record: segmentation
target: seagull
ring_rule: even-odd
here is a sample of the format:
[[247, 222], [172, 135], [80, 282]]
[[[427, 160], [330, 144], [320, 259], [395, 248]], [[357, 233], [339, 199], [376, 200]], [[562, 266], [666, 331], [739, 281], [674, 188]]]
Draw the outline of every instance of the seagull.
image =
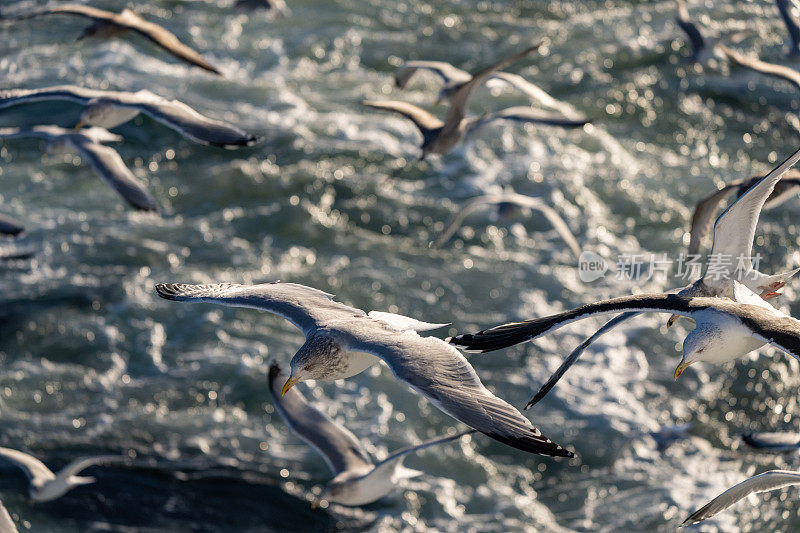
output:
[[78, 476], [77, 474], [91, 466], [125, 461], [125, 457], [119, 456], [101, 456], [79, 459], [72, 462], [55, 474], [36, 458], [26, 453], [0, 446], [0, 457], [4, 458], [20, 467], [28, 478], [30, 482], [29, 495], [34, 502], [48, 502], [59, 498], [69, 491], [77, 486], [92, 483], [96, 480], [92, 477]]
[[727, 58], [733, 63], [768, 76], [770, 76], [787, 81], [792, 84], [798, 89], [800, 89], [800, 72], [787, 66], [770, 63], [763, 61], [756, 57], [752, 58], [723, 45], [719, 45], [720, 49]]
[[14, 236], [24, 231], [24, 227], [16, 220], [11, 217], [6, 215], [0, 214], [0, 234], [10, 235]]
[[[471, 74], [446, 62], [438, 61], [415, 60], [404, 62], [395, 72], [394, 77], [395, 85], [401, 89], [405, 89], [418, 72], [422, 70], [431, 72], [441, 78], [443, 84], [436, 101], [437, 105], [444, 101], [451, 101], [453, 96], [461, 87], [472, 79]], [[488, 86], [510, 86], [519, 90], [534, 101], [543, 106], [561, 112], [565, 115], [574, 114], [573, 110], [567, 105], [553, 98], [538, 86], [519, 75], [501, 71], [496, 71], [484, 82]]]
[[[711, 226], [711, 222], [715, 217], [722, 202], [731, 192], [736, 191], [737, 197], [741, 197], [744, 193], [761, 180], [764, 176], [756, 176], [749, 179], [733, 181], [702, 199], [697, 205], [692, 217], [690, 231], [690, 241], [688, 255], [694, 255], [698, 253], [704, 238]], [[785, 202], [794, 193], [796, 188], [800, 187], [800, 171], [792, 169], [786, 172], [780, 181], [776, 183], [773, 192], [767, 197], [763, 209], [771, 209]]]
[[234, 7], [240, 9], [251, 10], [264, 9], [273, 13], [277, 17], [284, 17], [290, 12], [284, 0], [237, 0]]
[[[670, 291], [682, 296], [700, 296], [733, 297], [731, 279], [744, 283], [751, 291], [758, 291], [763, 299], [770, 299], [779, 296], [778, 291], [800, 268], [769, 276], [755, 270], [750, 259], [756, 226], [762, 206], [771, 197], [775, 202], [781, 195], [772, 194], [782, 177], [800, 158], [800, 149], [783, 162], [749, 188], [717, 218], [714, 227], [714, 241], [704, 275], [691, 285]], [[526, 411], [546, 396], [586, 349], [599, 337], [639, 313], [632, 310], [613, 318], [573, 350], [526, 406]], [[672, 315], [667, 323], [669, 327], [677, 317]]]
[[177, 100], [169, 100], [146, 90], [133, 92], [95, 90], [69, 85], [34, 89], [18, 89], [0, 90], [0, 110], [22, 103], [55, 100], [65, 100], [75, 102], [85, 106], [76, 129], [89, 125], [110, 129], [129, 121], [140, 113], [146, 114], [155, 120], [202, 144], [231, 148], [253, 145], [258, 139], [231, 124], [212, 119], [202, 115], [187, 105]]
[[689, 40], [692, 50], [691, 60], [694, 62], [704, 64], [713, 59], [716, 46], [716, 40], [705, 38], [697, 26], [691, 19], [686, 5], [684, 0], [676, 0], [677, 8], [676, 22], [681, 29], [685, 32]]
[[800, 484], [800, 472], [780, 470], [773, 470], [751, 477], [727, 490], [690, 515], [680, 526], [684, 526], [700, 522], [711, 517], [728, 508], [751, 494], [771, 491], [783, 487]]
[[106, 181], [134, 208], [143, 211], [157, 211], [157, 204], [144, 187], [125, 165], [118, 153], [113, 149], [101, 143], [121, 141], [121, 137], [113, 134], [102, 128], [95, 127], [78, 130], [65, 129], [57, 126], [35, 126], [30, 128], [0, 128], [0, 138], [34, 137], [45, 138], [48, 142], [46, 149], [48, 153], [55, 151], [77, 151], [83, 159], [87, 160], [98, 175]]
[[734, 360], [769, 343], [800, 360], [800, 321], [771, 306], [742, 283], [729, 279], [733, 294], [731, 298], [701, 296], [697, 297], [667, 293], [645, 294], [620, 297], [585, 305], [572, 310], [541, 318], [505, 324], [472, 334], [459, 335], [447, 340], [466, 351], [482, 353], [503, 348], [531, 340], [575, 321], [602, 314], [632, 312], [664, 312], [692, 318], [697, 325], [686, 337], [683, 344], [683, 356], [674, 374], [676, 380], [689, 365], [699, 362], [721, 363]]
[[419, 129], [423, 137], [421, 160], [431, 154], [444, 154], [461, 142], [466, 136], [486, 124], [495, 120], [511, 120], [569, 127], [582, 127], [588, 120], [575, 120], [560, 116], [546, 115], [528, 106], [517, 106], [475, 117], [465, 118], [467, 105], [475, 88], [483, 84], [497, 70], [509, 65], [540, 47], [541, 42], [505, 59], [499, 61], [475, 74], [470, 80], [465, 82], [453, 93], [449, 110], [443, 122], [429, 112], [411, 103], [391, 100], [385, 101], [365, 100], [361, 103], [368, 107], [396, 112], [411, 120]]
[[764, 433], [751, 433], [743, 435], [742, 439], [745, 443], [754, 448], [776, 452], [797, 451], [800, 447], [800, 434], [789, 432], [766, 432]]
[[437, 337], [422, 337], [417, 332], [440, 328], [445, 324], [430, 324], [397, 314], [373, 311], [368, 314], [361, 310], [333, 301], [333, 295], [303, 285], [276, 282], [251, 286], [226, 283], [206, 285], [156, 284], [157, 295], [169, 300], [189, 302], [208, 302], [231, 306], [255, 308], [282, 316], [304, 332], [307, 340], [291, 360], [291, 374], [281, 390], [284, 394], [298, 382], [311, 379], [333, 380], [351, 377], [382, 360], [388, 365], [396, 377], [424, 396], [445, 413], [494, 439], [521, 450], [544, 455], [569, 457], [573, 454], [548, 439], [516, 409], [486, 389], [472, 367], [460, 352]]
[[335, 476], [326, 486], [318, 499], [350, 506], [366, 505], [382, 498], [392, 491], [397, 480], [420, 476], [423, 472], [404, 468], [402, 463], [407, 455], [440, 444], [456, 440], [475, 431], [470, 430], [439, 438], [397, 451], [382, 461], [374, 464], [355, 436], [346, 428], [338, 424], [308, 403], [303, 394], [294, 387], [282, 395], [282, 384], [289, 378], [274, 361], [269, 368], [269, 379], [270, 391], [275, 408], [288, 427], [321, 455]]
[[0, 533], [18, 533], [18, 528], [17, 530], [16, 525], [4, 505], [0, 502]]
[[788, 56], [792, 57], [800, 55], [800, 26], [798, 23], [797, 19], [792, 12], [793, 3], [792, 0], [775, 0], [781, 17], [787, 29], [790, 39]]
[[123, 9], [119, 14], [84, 5], [68, 3], [29, 12], [10, 15], [2, 13], [1, 18], [16, 20], [27, 19], [47, 15], [56, 15], [61, 14], [81, 16], [92, 20], [93, 24], [86, 28], [78, 38], [78, 41], [88, 37], [102, 38], [106, 39], [123, 35], [133, 31], [138, 33], [181, 60], [210, 72], [221, 75], [220, 71], [200, 56], [195, 50], [180, 42], [176, 36], [164, 28], [157, 24], [147, 21], [128, 8]]
[[509, 218], [523, 209], [537, 210], [543, 214], [553, 226], [572, 251], [577, 259], [580, 255], [581, 251], [576, 239], [563, 219], [554, 209], [547, 205], [539, 198], [527, 196], [511, 192], [506, 192], [502, 194], [494, 194], [478, 196], [468, 201], [454, 214], [436, 239], [431, 245], [434, 248], [439, 248], [451, 237], [460, 226], [468, 215], [488, 205], [496, 205], [498, 209], [498, 215], [503, 218]]

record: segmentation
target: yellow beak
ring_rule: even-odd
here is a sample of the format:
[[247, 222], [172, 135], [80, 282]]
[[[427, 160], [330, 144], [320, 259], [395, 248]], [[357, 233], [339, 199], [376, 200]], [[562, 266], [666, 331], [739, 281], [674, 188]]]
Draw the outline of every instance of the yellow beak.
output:
[[674, 315], [671, 315], [666, 324], [666, 327], [669, 329], [679, 317], [679, 315], [678, 315], [672, 314]]
[[74, 127], [74, 131], [80, 130], [85, 124], [85, 122], [83, 121], [79, 121], [79, 123]]
[[289, 391], [299, 380], [299, 378], [294, 378], [290, 377], [285, 383], [282, 389], [282, 395]]
[[677, 367], [675, 371], [674, 376], [675, 380], [679, 379], [678, 378], [683, 372], [691, 363], [689, 362], [682, 361]]

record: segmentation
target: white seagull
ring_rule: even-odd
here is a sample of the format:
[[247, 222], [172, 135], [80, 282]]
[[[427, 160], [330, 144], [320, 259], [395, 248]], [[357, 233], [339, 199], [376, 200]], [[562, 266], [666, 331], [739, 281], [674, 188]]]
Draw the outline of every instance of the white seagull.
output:
[[95, 127], [78, 130], [65, 129], [57, 126], [35, 126], [30, 128], [0, 128], [0, 139], [23, 137], [35, 137], [47, 139], [48, 143], [46, 148], [47, 152], [77, 151], [92, 167], [96, 173], [110, 185], [134, 208], [143, 211], [157, 211], [157, 206], [155, 201], [140, 182], [125, 165], [118, 153], [113, 149], [101, 143], [122, 141], [120, 136], [113, 134], [102, 128]]
[[561, 116], [548, 115], [526, 106], [516, 106], [470, 118], [466, 117], [467, 106], [474, 90], [498, 70], [515, 62], [538, 48], [542, 43], [538, 43], [508, 58], [501, 60], [477, 73], [468, 81], [459, 86], [452, 95], [450, 107], [444, 122], [429, 112], [411, 103], [391, 100], [385, 101], [366, 100], [361, 103], [369, 107], [395, 112], [411, 120], [421, 132], [423, 139], [421, 160], [431, 154], [444, 154], [461, 142], [465, 137], [487, 123], [497, 120], [511, 120], [569, 127], [581, 127], [589, 121], [580, 119], [576, 120]]
[[276, 282], [258, 285], [217, 284], [209, 285], [156, 284], [156, 292], [163, 298], [177, 301], [214, 303], [232, 306], [255, 308], [282, 316], [304, 332], [307, 340], [291, 360], [291, 375], [281, 390], [286, 393], [298, 382], [312, 379], [333, 380], [351, 377], [382, 360], [388, 365], [396, 377], [428, 399], [442, 411], [471, 427], [507, 445], [537, 454], [557, 456], [572, 456], [571, 452], [550, 441], [516, 409], [486, 389], [472, 367], [460, 352], [440, 339], [421, 336], [416, 332], [439, 328], [443, 324], [430, 324], [400, 315], [373, 311], [368, 314], [361, 310], [332, 300], [333, 296], [316, 289], [296, 284]]
[[727, 490], [690, 515], [681, 525], [684, 526], [700, 522], [711, 517], [728, 508], [751, 494], [766, 492], [792, 485], [800, 484], [800, 472], [777, 470], [772, 470], [752, 477]]
[[518, 194], [512, 191], [508, 191], [501, 194], [492, 194], [479, 196], [469, 200], [453, 215], [439, 235], [431, 245], [434, 248], [439, 248], [450, 238], [461, 225], [466, 217], [472, 213], [487, 206], [496, 205], [498, 216], [504, 219], [510, 218], [523, 209], [534, 210], [541, 212], [556, 230], [571, 250], [577, 259], [581, 253], [580, 246], [566, 223], [560, 215], [540, 198]]
[[38, 459], [26, 453], [0, 446], [0, 457], [7, 459], [21, 468], [30, 481], [29, 495], [34, 502], [47, 502], [59, 498], [69, 491], [77, 486], [93, 483], [95, 478], [76, 475], [90, 466], [123, 462], [126, 458], [122, 456], [99, 456], [80, 459], [71, 462], [56, 474], [49, 469]]
[[31, 102], [61, 100], [75, 102], [84, 106], [77, 129], [85, 125], [95, 126], [110, 129], [127, 122], [142, 113], [199, 143], [230, 148], [249, 146], [255, 143], [258, 139], [231, 124], [206, 117], [179, 100], [169, 100], [146, 90], [133, 92], [97, 90], [68, 85], [34, 89], [14, 89], [0, 90], [0, 110], [16, 105]]
[[787, 29], [789, 36], [788, 56], [792, 57], [800, 55], [800, 26], [792, 10], [795, 7], [792, 0], [775, 0], [781, 17]]
[[[733, 297], [731, 279], [743, 283], [752, 291], [758, 292], [764, 300], [779, 296], [778, 291], [800, 268], [773, 275], [766, 275], [754, 269], [751, 259], [754, 236], [761, 209], [770, 197], [775, 201], [781, 197], [773, 194], [782, 177], [800, 158], [800, 149], [749, 188], [717, 218], [714, 227], [714, 241], [704, 275], [691, 285], [671, 291], [682, 296], [700, 296]], [[539, 402], [577, 361], [581, 354], [598, 338], [618, 325], [639, 313], [631, 311], [613, 318], [573, 350], [527, 405], [526, 410]], [[676, 317], [672, 315], [667, 324], [672, 325]], [[699, 229], [704, 224], [701, 220], [697, 224]]]
[[213, 73], [221, 75], [220, 71], [203, 58], [194, 50], [181, 42], [174, 34], [157, 24], [147, 21], [128, 8], [123, 9], [120, 13], [111, 12], [84, 5], [67, 3], [48, 8], [16, 14], [3, 13], [0, 18], [15, 20], [27, 19], [47, 15], [56, 15], [60, 14], [80, 16], [92, 20], [93, 24], [86, 28], [78, 38], [79, 41], [87, 37], [102, 38], [106, 39], [125, 35], [132, 31], [141, 35], [179, 59]]
[[337, 423], [308, 403], [302, 393], [295, 387], [283, 394], [282, 385], [289, 378], [274, 361], [269, 368], [269, 386], [274, 406], [281, 417], [293, 432], [318, 452], [328, 465], [335, 477], [326, 486], [319, 499], [350, 506], [366, 505], [382, 498], [392, 491], [398, 480], [419, 476], [424, 472], [404, 468], [402, 464], [407, 455], [440, 444], [456, 440], [475, 431], [470, 430], [439, 438], [397, 451], [378, 463], [373, 463], [357, 439], [348, 429]]
[[631, 312], [664, 312], [692, 318], [697, 325], [686, 337], [683, 344], [683, 356], [674, 373], [676, 379], [690, 365], [700, 361], [718, 363], [734, 360], [769, 343], [800, 360], [800, 321], [771, 306], [745, 286], [734, 280], [727, 280], [732, 287], [732, 298], [708, 297], [696, 297], [666, 293], [625, 296], [582, 306], [575, 309], [546, 317], [505, 324], [472, 334], [459, 335], [447, 340], [466, 351], [479, 353], [496, 350], [531, 340], [578, 320], [603, 314]]

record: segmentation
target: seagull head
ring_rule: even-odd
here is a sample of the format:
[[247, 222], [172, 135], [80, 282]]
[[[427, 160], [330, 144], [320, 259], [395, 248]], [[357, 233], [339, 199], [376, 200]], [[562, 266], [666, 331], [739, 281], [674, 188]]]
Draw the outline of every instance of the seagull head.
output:
[[314, 334], [308, 338], [304, 344], [291, 360], [291, 373], [282, 389], [282, 394], [288, 392], [296, 383], [307, 380], [329, 380], [340, 371], [342, 366], [346, 366], [347, 362], [341, 345], [328, 335]]
[[681, 361], [675, 370], [674, 376], [676, 381], [687, 367], [699, 361], [716, 362], [721, 362], [730, 359], [730, 351], [727, 342], [719, 342], [721, 331], [713, 325], [703, 324], [698, 326], [688, 334], [683, 344], [683, 356]]

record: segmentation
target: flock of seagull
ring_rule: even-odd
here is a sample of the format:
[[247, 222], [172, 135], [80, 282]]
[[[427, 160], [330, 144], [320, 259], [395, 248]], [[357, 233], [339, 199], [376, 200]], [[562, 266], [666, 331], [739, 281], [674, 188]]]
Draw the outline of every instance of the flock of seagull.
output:
[[[692, 364], [729, 362], [768, 344], [800, 359], [800, 322], [770, 304], [800, 268], [774, 274], [760, 273], [750, 259], [760, 211], [782, 204], [800, 185], [800, 172], [791, 169], [800, 159], [800, 149], [765, 175], [730, 183], [700, 201], [691, 220], [689, 254], [698, 253], [708, 232], [714, 237], [705, 274], [690, 285], [657, 293], [625, 296], [597, 302], [546, 317], [513, 322], [445, 339], [419, 334], [443, 327], [393, 313], [361, 310], [335, 301], [332, 295], [312, 287], [280, 282], [256, 285], [218, 284], [157, 284], [156, 291], [161, 298], [179, 302], [200, 302], [257, 309], [283, 317], [303, 332], [307, 338], [291, 360], [288, 374], [274, 361], [268, 371], [269, 390], [276, 410], [291, 430], [321, 454], [334, 476], [315, 503], [360, 506], [388, 495], [398, 480], [422, 474], [402, 466], [405, 456], [478, 433], [522, 451], [548, 456], [572, 457], [574, 452], [548, 439], [521, 411], [487, 389], [463, 353], [485, 353], [527, 342], [579, 320], [600, 315], [616, 315], [568, 355], [561, 366], [524, 408], [528, 409], [548, 394], [597, 338], [622, 323], [644, 312], [669, 313], [668, 327], [679, 317], [691, 318], [696, 325], [683, 341], [683, 356], [673, 373], [676, 379]], [[15, 128], [0, 128], [0, 139], [29, 137], [47, 140], [47, 151], [74, 151], [135, 210], [158, 212], [158, 203], [109, 144], [123, 139], [109, 131], [141, 113], [201, 144], [231, 149], [250, 146], [261, 140], [235, 125], [208, 117], [177, 100], [170, 100], [145, 90], [136, 92], [98, 90], [71, 85], [40, 88], [12, 88], [0, 90], [0, 110], [33, 102], [60, 100], [84, 106], [79, 122], [73, 128], [47, 124]], [[420, 159], [446, 153], [491, 121], [508, 120], [568, 128], [581, 128], [591, 122], [523, 77], [503, 70], [539, 49], [541, 41], [473, 73], [440, 61], [407, 61], [394, 72], [395, 85], [402, 90], [422, 71], [432, 72], [443, 81], [437, 100], [450, 103], [444, 120], [409, 102], [393, 100], [363, 100], [362, 105], [399, 114], [413, 122], [422, 135]], [[467, 428], [392, 454], [374, 463], [353, 434], [310, 404], [295, 385], [308, 380], [338, 380], [354, 376], [383, 361], [400, 380]], [[47, 8], [21, 12], [0, 12], [0, 22], [54, 15], [74, 15], [93, 21], [78, 38], [114, 38], [136, 32], [183, 62], [219, 76], [222, 72], [167, 30], [127, 9], [117, 14], [80, 4], [62, 4]], [[564, 219], [541, 199], [509, 191], [472, 198], [454, 215], [430, 246], [443, 247], [468, 215], [487, 206], [496, 206], [502, 218], [524, 209], [541, 211], [577, 259], [582, 249]], [[125, 462], [125, 457], [107, 456], [74, 461], [56, 475], [37, 459], [20, 451], [0, 447], [0, 456], [20, 466], [30, 479], [30, 496], [35, 502], [57, 499], [71, 488], [94, 481], [76, 474], [92, 465]], [[724, 59], [763, 74], [784, 79], [800, 88], [800, 72], [737, 52], [704, 33], [691, 19], [684, 0], [677, 0], [677, 23], [686, 33], [692, 48], [691, 60], [701, 63]], [[684, 525], [705, 520], [750, 494], [800, 483], [800, 472], [770, 471], [755, 476], [728, 490], [688, 517]], [[522, 105], [468, 117], [470, 99], [477, 88], [493, 84], [513, 86], [549, 112]], [[746, 443], [765, 450], [800, 446], [800, 435], [763, 434], [745, 436]], [[800, 55], [800, 30], [788, 0], [775, 1], [790, 35], [790, 55]], [[271, 9], [282, 17], [290, 13], [281, 0], [238, 0], [237, 7]], [[0, 214], [0, 233], [13, 236], [25, 230], [20, 222]], [[689, 429], [681, 426], [662, 436], [666, 443], [676, 440]], [[743, 258], [733, 270], [722, 269], [723, 257]], [[718, 217], [719, 208], [733, 192], [738, 198]], [[26, 254], [5, 254], [0, 247], [0, 258], [19, 258]], [[0, 512], [0, 531], [8, 517]]]

